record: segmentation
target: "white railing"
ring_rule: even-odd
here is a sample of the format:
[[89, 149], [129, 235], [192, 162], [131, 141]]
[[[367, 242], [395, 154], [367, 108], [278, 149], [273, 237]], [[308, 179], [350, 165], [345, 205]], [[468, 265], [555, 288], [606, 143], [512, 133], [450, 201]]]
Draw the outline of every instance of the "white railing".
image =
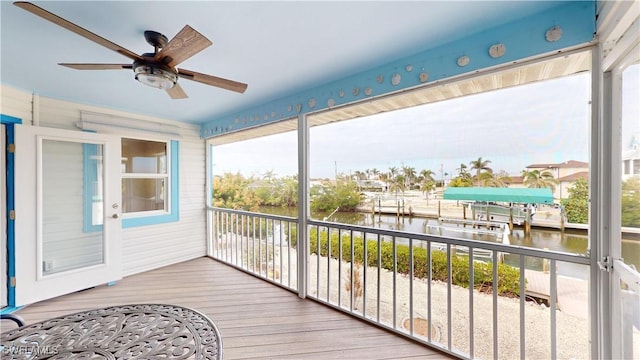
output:
[[244, 211], [215, 208], [208, 208], [209, 221], [211, 225], [210, 242], [210, 249], [212, 257], [223, 262], [291, 290], [296, 291], [298, 287], [297, 276], [297, 258], [295, 252], [295, 246], [297, 219], [289, 217], [262, 214]]
[[[482, 358], [506, 359], [519, 358], [590, 358], [588, 302], [589, 280], [569, 277], [577, 273], [588, 274], [589, 257], [585, 256], [489, 242], [459, 239], [319, 221], [308, 220], [307, 297], [407, 337], [465, 359]], [[283, 269], [295, 279], [295, 242], [291, 238], [277, 244], [261, 231], [253, 232], [254, 224], [271, 223], [266, 232], [272, 232], [276, 224], [282, 222], [289, 230], [287, 236], [295, 235], [295, 219], [291, 218], [211, 208], [209, 212], [213, 223], [214, 257], [291, 289], [297, 287], [287, 285], [247, 259], [257, 259], [249, 255], [258, 251], [257, 243], [272, 248], [275, 256], [268, 261], [268, 269], [276, 269], [279, 261], [284, 261]]]
[[622, 335], [620, 339], [614, 339], [619, 342], [619, 346], [621, 351], [620, 357], [626, 359], [635, 359], [640, 358], [640, 275], [635, 268], [626, 264], [622, 260], [615, 259], [613, 262], [613, 270], [619, 283], [613, 286], [619, 286], [619, 303], [622, 320], [617, 326], [619, 326], [619, 333]]

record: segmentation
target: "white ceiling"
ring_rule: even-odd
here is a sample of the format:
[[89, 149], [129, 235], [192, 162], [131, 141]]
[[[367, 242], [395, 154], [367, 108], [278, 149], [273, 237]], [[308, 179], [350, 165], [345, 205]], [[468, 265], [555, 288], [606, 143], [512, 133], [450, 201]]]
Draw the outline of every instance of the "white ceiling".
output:
[[4, 84], [46, 96], [198, 124], [335, 80], [424, 50], [493, 27], [557, 6], [558, 2], [534, 1], [354, 1], [290, 2], [254, 1], [37, 1], [37, 5], [136, 53], [153, 52], [142, 36], [145, 30], [158, 31], [171, 38], [187, 23], [212, 41], [213, 45], [179, 65], [183, 68], [247, 83], [248, 88], [244, 95], [181, 79], [182, 87], [190, 98], [182, 100], [172, 100], [165, 92], [136, 83], [131, 70], [80, 71], [58, 66], [59, 62], [116, 63], [130, 63], [129, 59], [23, 10], [6, 1], [1, 1], [0, 81]]

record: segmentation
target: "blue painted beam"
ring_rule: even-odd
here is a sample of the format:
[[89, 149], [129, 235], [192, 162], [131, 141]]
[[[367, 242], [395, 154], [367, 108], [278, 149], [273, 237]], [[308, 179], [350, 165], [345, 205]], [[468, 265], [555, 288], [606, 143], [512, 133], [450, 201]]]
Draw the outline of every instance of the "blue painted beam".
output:
[[[402, 90], [495, 66], [501, 65], [587, 43], [593, 40], [595, 28], [596, 1], [577, 1], [563, 4], [543, 12], [500, 26], [483, 31], [438, 47], [427, 49], [410, 56], [353, 75], [337, 81], [332, 82], [243, 111], [209, 121], [201, 126], [201, 137], [206, 138], [218, 136], [235, 131], [292, 118], [299, 114], [318, 111]], [[504, 44], [505, 54], [499, 57], [491, 57], [488, 49], [497, 44]], [[557, 26], [561, 31], [560, 39], [549, 41], [546, 36], [547, 31]], [[458, 65], [458, 59], [462, 56], [467, 56], [470, 62], [465, 66]]]
[[[6, 206], [3, 210], [6, 217], [6, 221], [7, 227], [6, 231], [7, 237], [6, 251], [7, 257], [7, 283], [0, 286], [6, 286], [7, 290], [7, 300], [10, 308], [2, 309], [3, 313], [14, 310], [15, 300], [15, 287], [12, 287], [11, 280], [15, 275], [15, 220], [11, 219], [8, 212], [15, 209], [15, 157], [14, 153], [6, 152]], [[15, 132], [14, 125], [22, 123], [22, 119], [2, 114], [0, 114], [0, 123], [6, 125], [6, 136], [7, 144], [14, 144]], [[0, 249], [0, 251], [5, 251], [5, 249]]]

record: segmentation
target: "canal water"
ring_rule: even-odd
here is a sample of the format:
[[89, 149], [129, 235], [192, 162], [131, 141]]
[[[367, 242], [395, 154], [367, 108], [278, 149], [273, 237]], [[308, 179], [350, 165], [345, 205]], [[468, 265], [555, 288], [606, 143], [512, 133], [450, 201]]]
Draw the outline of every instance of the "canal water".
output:
[[[500, 235], [492, 234], [478, 234], [468, 231], [472, 229], [453, 224], [440, 224], [434, 219], [407, 216], [398, 218], [394, 215], [374, 215], [370, 213], [352, 212], [338, 212], [330, 216], [326, 221], [384, 229], [435, 235], [442, 235], [447, 237], [503, 243], [507, 240]], [[548, 229], [532, 228], [530, 235], [525, 236], [523, 229], [515, 228], [508, 236], [509, 244], [550, 250], [587, 256], [588, 250], [588, 237], [586, 231], [578, 231], [568, 230], [564, 232], [554, 229]], [[640, 236], [636, 234], [630, 234], [623, 237], [622, 251], [625, 262], [640, 268]], [[588, 279], [588, 266], [565, 263], [557, 263], [558, 274], [583, 279]], [[297, 217], [297, 212], [296, 208], [262, 207], [259, 212], [278, 215]], [[541, 259], [525, 257], [525, 268], [540, 271], [545, 266]], [[515, 266], [519, 266], [519, 256], [505, 254], [504, 259], [505, 263]], [[317, 213], [313, 212], [312, 218], [321, 220], [330, 215], [329, 213]]]

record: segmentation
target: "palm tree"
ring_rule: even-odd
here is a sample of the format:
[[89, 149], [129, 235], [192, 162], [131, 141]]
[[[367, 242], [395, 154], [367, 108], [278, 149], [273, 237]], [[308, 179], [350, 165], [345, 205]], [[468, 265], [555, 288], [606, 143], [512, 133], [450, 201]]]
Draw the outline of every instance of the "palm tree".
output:
[[357, 170], [354, 172], [354, 176], [359, 180], [365, 180], [367, 177], [366, 173], [365, 173], [361, 171]]
[[389, 190], [394, 192], [395, 194], [396, 199], [397, 201], [399, 191], [403, 193], [406, 189], [405, 182], [406, 178], [402, 175], [396, 175], [396, 176], [390, 179], [390, 183]]
[[266, 170], [263, 175], [263, 179], [269, 182], [273, 179], [274, 179], [276, 175], [274, 171], [272, 170]]
[[379, 179], [380, 172], [377, 168], [373, 168], [372, 170], [371, 168], [371, 174], [377, 179]]
[[434, 177], [435, 173], [431, 170], [427, 169], [425, 169], [421, 171], [419, 175], [420, 175], [422, 181], [428, 180], [433, 181], [435, 181]]
[[498, 173], [489, 172], [481, 173], [480, 178], [481, 182], [484, 187], [508, 187], [510, 180], [511, 182], [511, 178], [506, 172], [502, 171]]
[[397, 168], [394, 166], [390, 167], [389, 166], [389, 170], [387, 174], [387, 179], [392, 182], [398, 173], [398, 168]]
[[492, 170], [488, 165], [492, 162], [489, 160], [483, 160], [481, 156], [476, 160], [474, 160], [470, 162], [471, 168], [471, 170], [476, 170], [476, 178], [478, 186], [480, 186], [480, 173], [483, 171], [492, 172]]
[[414, 167], [407, 166], [403, 166], [402, 168], [402, 172], [405, 178], [405, 187], [409, 189], [412, 187], [414, 180], [416, 176], [416, 171]]
[[523, 170], [522, 174], [523, 180], [524, 185], [530, 188], [548, 188], [555, 192], [555, 185], [559, 182], [554, 177], [552, 173], [548, 170], [542, 170], [544, 171], [536, 170], [527, 171], [529, 170]]
[[458, 176], [461, 178], [465, 178], [470, 177], [470, 175], [467, 170], [467, 165], [463, 163], [461, 163], [459, 168], [455, 169], [458, 171]]

